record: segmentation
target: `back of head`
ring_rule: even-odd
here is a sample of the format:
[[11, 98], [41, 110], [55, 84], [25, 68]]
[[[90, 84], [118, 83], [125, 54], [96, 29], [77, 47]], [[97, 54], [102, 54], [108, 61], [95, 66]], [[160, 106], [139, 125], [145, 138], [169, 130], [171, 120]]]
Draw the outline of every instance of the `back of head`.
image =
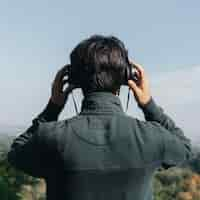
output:
[[89, 38], [84, 40], [77, 45], [72, 51], [70, 57], [71, 62], [71, 66], [70, 79], [71, 83], [78, 85], [83, 91], [84, 95], [90, 92], [97, 91], [103, 91], [115, 93], [119, 89], [123, 82], [124, 76], [124, 71], [127, 66], [128, 62], [128, 53], [122, 41], [117, 38], [113, 36], [108, 36], [108, 37], [100, 35], [94, 35]]

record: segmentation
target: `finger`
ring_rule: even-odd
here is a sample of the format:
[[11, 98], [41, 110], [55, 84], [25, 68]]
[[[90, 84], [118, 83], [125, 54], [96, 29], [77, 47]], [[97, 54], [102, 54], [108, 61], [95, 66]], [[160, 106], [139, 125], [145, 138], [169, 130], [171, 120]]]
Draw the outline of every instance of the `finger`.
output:
[[67, 82], [68, 84], [68, 79], [64, 79], [63, 81], [62, 79], [61, 85], [64, 86]]
[[136, 74], [139, 75], [139, 79], [143, 85], [147, 80], [147, 78], [143, 67], [139, 64], [134, 63], [134, 66], [136, 70]]
[[67, 95], [74, 89], [76, 88], [75, 85], [70, 84], [64, 91], [64, 94]]
[[142, 75], [140, 71], [136, 66], [135, 68], [135, 64], [132, 62], [130, 62], [131, 65], [134, 69], [134, 71], [138, 80], [143, 80]]
[[136, 69], [140, 74], [142, 79], [144, 79], [145, 75], [144, 69], [143, 69], [141, 65], [137, 64], [134, 65]]
[[65, 65], [61, 70], [61, 74], [65, 75], [69, 74], [69, 69], [71, 65], [69, 64]]
[[136, 68], [135, 70], [136, 76], [139, 77], [140, 77], [140, 73]]
[[69, 67], [72, 65], [69, 64], [67, 64], [63, 66], [60, 70], [62, 73], [69, 70]]
[[66, 65], [60, 69], [57, 73], [56, 78], [56, 80], [60, 80], [61, 79], [65, 76], [68, 75], [68, 71], [70, 71], [68, 69], [70, 65], [66, 64], [68, 65]]
[[60, 91], [62, 90], [64, 85], [68, 82], [68, 77], [67, 79], [63, 79], [63, 77], [61, 80], [59, 76], [57, 76], [53, 82], [52, 85], [52, 87]]
[[65, 84], [68, 83], [68, 79], [63, 79], [63, 80], [55, 82], [54, 85], [54, 89], [60, 92], [62, 92]]
[[139, 64], [135, 62], [131, 61], [129, 62], [142, 74], [144, 74], [144, 68]]
[[137, 93], [138, 94], [140, 92], [140, 88], [138, 87], [134, 81], [130, 80], [128, 80], [128, 84], [130, 88], [135, 92], [133, 93]]

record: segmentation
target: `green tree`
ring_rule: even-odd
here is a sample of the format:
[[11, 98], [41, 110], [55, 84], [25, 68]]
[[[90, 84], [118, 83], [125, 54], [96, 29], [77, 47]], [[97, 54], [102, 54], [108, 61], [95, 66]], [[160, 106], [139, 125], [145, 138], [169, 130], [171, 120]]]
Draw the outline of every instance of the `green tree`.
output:
[[7, 160], [7, 156], [6, 158], [7, 153], [5, 152], [1, 152], [0, 163], [0, 199], [3, 200], [19, 200], [21, 199], [21, 195], [20, 193], [22, 186], [27, 185], [36, 186], [39, 180], [29, 176], [18, 170], [17, 170], [10, 165]]

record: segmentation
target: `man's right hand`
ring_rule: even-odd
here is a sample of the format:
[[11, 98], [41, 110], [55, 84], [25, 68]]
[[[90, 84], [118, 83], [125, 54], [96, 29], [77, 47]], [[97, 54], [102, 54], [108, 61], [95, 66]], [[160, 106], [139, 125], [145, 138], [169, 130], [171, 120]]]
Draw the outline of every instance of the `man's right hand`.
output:
[[66, 65], [60, 69], [57, 73], [56, 75], [53, 83], [52, 86], [51, 98], [50, 98], [53, 103], [59, 106], [64, 108], [64, 106], [67, 100], [69, 93], [71, 93], [73, 89], [77, 88], [74, 86], [76, 85], [68, 84], [68, 87], [63, 91], [65, 84], [68, 83], [68, 79], [64, 79], [64, 77], [68, 75], [68, 69], [69, 65]]
[[128, 84], [134, 95], [137, 102], [140, 106], [143, 106], [149, 102], [151, 98], [150, 90], [149, 81], [145, 72], [142, 66], [138, 64], [131, 62], [131, 63], [136, 70], [136, 74], [139, 81], [137, 84], [132, 80], [128, 80]]

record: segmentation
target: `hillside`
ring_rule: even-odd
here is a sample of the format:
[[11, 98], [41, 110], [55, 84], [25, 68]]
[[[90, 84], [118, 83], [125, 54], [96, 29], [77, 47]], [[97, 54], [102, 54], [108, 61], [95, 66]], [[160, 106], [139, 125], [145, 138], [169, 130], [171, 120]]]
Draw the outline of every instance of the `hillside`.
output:
[[9, 136], [4, 134], [0, 134], [0, 160], [4, 159], [5, 152], [6, 154], [9, 150], [11, 144], [14, 138], [13, 136]]

